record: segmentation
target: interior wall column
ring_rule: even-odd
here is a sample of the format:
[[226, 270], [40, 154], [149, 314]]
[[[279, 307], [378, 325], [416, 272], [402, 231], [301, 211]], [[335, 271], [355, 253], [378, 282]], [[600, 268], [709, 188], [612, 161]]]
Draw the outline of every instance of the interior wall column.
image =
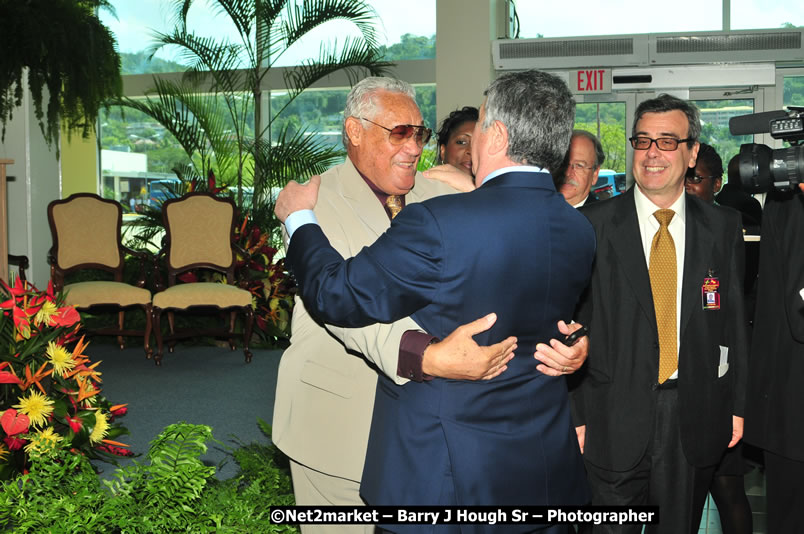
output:
[[439, 123], [449, 112], [467, 105], [479, 107], [483, 98], [483, 92], [494, 78], [494, 72], [491, 53], [491, 41], [497, 38], [497, 21], [501, 0], [437, 0], [436, 57], [436, 77], [437, 119]]
[[[55, 149], [47, 146], [35, 116], [30, 92], [26, 89], [23, 94], [23, 104], [14, 111], [12, 120], [5, 124], [5, 138], [0, 144], [0, 159], [13, 159], [15, 164], [7, 166], [8, 182], [7, 188], [8, 242], [8, 253], [28, 256], [30, 263], [26, 278], [44, 291], [50, 276], [47, 261], [47, 252], [51, 245], [51, 238], [47, 217], [48, 202], [61, 197], [61, 179], [60, 168]], [[5, 264], [8, 258], [0, 258]]]

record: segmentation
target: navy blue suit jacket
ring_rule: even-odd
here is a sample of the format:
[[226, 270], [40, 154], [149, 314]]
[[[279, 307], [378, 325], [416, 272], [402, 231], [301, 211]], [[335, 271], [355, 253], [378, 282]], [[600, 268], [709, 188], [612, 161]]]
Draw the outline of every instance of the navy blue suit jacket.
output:
[[518, 349], [506, 372], [491, 381], [435, 380], [398, 386], [380, 375], [361, 493], [369, 504], [446, 504], [511, 505], [584, 504], [589, 498], [576, 436], [570, 421], [566, 380], [539, 374], [533, 354], [536, 344], [558, 336], [556, 321], [570, 318], [580, 295], [589, 281], [595, 246], [595, 235], [588, 221], [557, 193], [548, 173], [510, 172], [491, 180], [473, 192], [440, 197], [405, 207], [386, 233], [355, 257], [344, 261], [316, 225], [304, 225], [294, 233], [287, 256], [308, 310], [325, 322], [352, 327], [393, 320], [410, 315], [426, 331], [443, 339], [459, 326], [495, 311], [499, 317], [493, 328], [475, 337], [478, 343], [486, 346], [511, 335], [518, 336]]

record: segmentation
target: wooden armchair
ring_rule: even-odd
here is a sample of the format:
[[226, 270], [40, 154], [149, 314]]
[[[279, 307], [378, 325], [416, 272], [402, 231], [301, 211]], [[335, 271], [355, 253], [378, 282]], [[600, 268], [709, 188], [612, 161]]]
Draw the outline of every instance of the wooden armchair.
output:
[[[122, 208], [119, 203], [88, 193], [76, 193], [65, 199], [51, 202], [48, 207], [48, 217], [53, 240], [53, 245], [48, 254], [54, 290], [65, 290], [65, 303], [82, 310], [93, 308], [110, 308], [118, 310], [118, 326], [87, 331], [92, 335], [116, 335], [121, 350], [124, 346], [123, 335], [143, 336], [146, 357], [151, 358], [150, 336], [152, 327], [151, 294], [145, 287], [145, 266], [152, 255], [125, 247], [121, 242]], [[112, 272], [113, 280], [83, 281], [65, 285], [65, 275], [87, 269]], [[139, 279], [134, 286], [123, 282], [124, 254], [132, 255], [143, 261]], [[132, 307], [143, 308], [145, 315], [145, 330], [128, 330], [124, 328], [125, 309]]]
[[[243, 343], [246, 362], [250, 362], [252, 358], [249, 346], [253, 323], [252, 297], [251, 293], [234, 285], [234, 273], [236, 261], [234, 237], [235, 206], [231, 199], [221, 199], [207, 193], [190, 193], [180, 198], [170, 199], [164, 202], [162, 210], [166, 231], [165, 246], [159, 255], [166, 257], [168, 277], [168, 288], [155, 294], [153, 300], [153, 314], [157, 344], [155, 363], [160, 366], [163, 353], [163, 338], [160, 325], [162, 312], [167, 310], [170, 330], [169, 340], [171, 352], [177, 338], [201, 335], [227, 337], [232, 351], [236, 348], [233, 340], [236, 313], [241, 310], [245, 316], [245, 323]], [[229, 312], [228, 327], [219, 330], [191, 331], [177, 332], [174, 326], [173, 312], [202, 307]], [[225, 274], [225, 283], [203, 282], [177, 283], [179, 274], [198, 269], [208, 269]]]

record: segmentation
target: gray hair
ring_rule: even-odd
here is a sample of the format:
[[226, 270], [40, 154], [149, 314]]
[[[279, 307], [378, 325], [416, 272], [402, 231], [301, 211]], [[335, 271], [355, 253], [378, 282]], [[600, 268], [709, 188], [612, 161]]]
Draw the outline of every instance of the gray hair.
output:
[[632, 132], [637, 132], [637, 123], [644, 114], [649, 113], [661, 113], [679, 110], [683, 112], [686, 116], [688, 121], [687, 146], [691, 148], [699, 139], [701, 132], [701, 127], [700, 116], [698, 108], [692, 103], [664, 93], [655, 98], [644, 101], [638, 107], [636, 111], [632, 127]]
[[593, 143], [596, 159], [595, 164], [595, 168], [600, 168], [605, 160], [605, 154], [601, 142], [597, 136], [585, 130], [575, 129], [572, 133], [572, 140], [576, 137], [582, 137], [587, 139]]
[[570, 141], [574, 121], [575, 101], [565, 82], [551, 74], [536, 69], [506, 74], [492, 82], [486, 91], [485, 114], [482, 129], [487, 129], [496, 119], [504, 124], [508, 132], [508, 156], [513, 162], [544, 167], [552, 173], [559, 170]]
[[415, 103], [415, 89], [408, 83], [398, 79], [387, 77], [367, 77], [355, 84], [348, 94], [344, 111], [344, 124], [342, 130], [342, 139], [344, 147], [348, 149], [349, 141], [345, 126], [345, 120], [350, 117], [374, 119], [378, 112], [378, 105], [375, 98], [376, 94], [381, 91], [400, 93], [409, 96]]

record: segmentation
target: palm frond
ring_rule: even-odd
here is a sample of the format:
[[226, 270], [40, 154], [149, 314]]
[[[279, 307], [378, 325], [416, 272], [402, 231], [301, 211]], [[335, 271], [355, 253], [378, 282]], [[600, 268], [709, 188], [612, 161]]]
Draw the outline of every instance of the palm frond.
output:
[[337, 147], [326, 144], [303, 130], [293, 132], [288, 124], [279, 132], [276, 142], [272, 144], [262, 140], [256, 142], [254, 151], [257, 165], [265, 174], [255, 180], [254, 194], [259, 203], [269, 202], [272, 206], [274, 194], [291, 180], [304, 180], [315, 174], [320, 174], [343, 159], [344, 151]]
[[293, 69], [285, 70], [283, 77], [288, 91], [289, 99], [281, 109], [276, 112], [274, 116], [278, 115], [305, 89], [311, 86], [316, 82], [336, 72], [344, 71], [349, 81], [350, 85], [354, 85], [368, 73], [373, 76], [381, 76], [386, 75], [394, 64], [383, 60], [379, 51], [369, 46], [360, 39], [351, 39], [347, 38], [340, 52], [337, 52], [337, 42], [329, 46], [322, 43], [320, 48], [319, 57], [315, 60], [308, 60]]
[[376, 12], [369, 3], [361, 0], [306, 0], [303, 4], [293, 3], [288, 4], [283, 14], [282, 30], [285, 48], [289, 47], [315, 28], [327, 22], [339, 19], [349, 21], [355, 25], [368, 45], [375, 48], [378, 46], [377, 35], [374, 25], [379, 20]]

